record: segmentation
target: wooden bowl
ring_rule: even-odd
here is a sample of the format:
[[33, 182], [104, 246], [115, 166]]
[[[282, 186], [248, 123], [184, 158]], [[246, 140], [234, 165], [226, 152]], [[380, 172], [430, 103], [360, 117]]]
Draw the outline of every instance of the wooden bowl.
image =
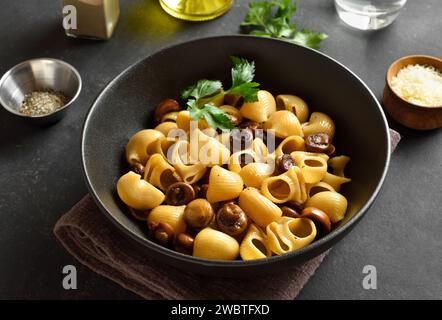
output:
[[386, 83], [384, 91], [383, 100], [385, 106], [389, 114], [397, 121], [407, 127], [420, 130], [429, 130], [442, 127], [442, 106], [432, 107], [423, 106], [408, 102], [399, 96], [392, 90], [391, 83], [392, 78], [397, 75], [400, 70], [408, 65], [413, 65], [417, 64], [422, 65], [432, 66], [439, 70], [442, 70], [442, 60], [438, 58], [424, 55], [414, 55], [401, 58], [392, 63], [387, 72], [386, 79]]

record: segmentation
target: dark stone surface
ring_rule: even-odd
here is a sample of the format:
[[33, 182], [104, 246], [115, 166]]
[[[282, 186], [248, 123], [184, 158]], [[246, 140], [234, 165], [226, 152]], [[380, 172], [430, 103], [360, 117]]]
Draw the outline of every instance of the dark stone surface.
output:
[[[83, 120], [92, 102], [107, 82], [132, 63], [168, 45], [206, 36], [237, 33], [239, 24], [246, 11], [246, 1], [239, 1], [228, 14], [215, 21], [197, 24], [177, 21], [164, 14], [155, 0], [122, 1], [122, 14], [118, 28], [112, 40], [105, 42], [98, 42], [66, 38], [61, 27], [61, 1], [25, 1], [3, 0], [0, 15], [0, 74], [24, 59], [44, 56], [63, 59], [77, 67], [83, 77], [84, 87], [81, 96], [68, 115], [62, 122], [45, 129], [28, 126], [1, 109], [0, 114], [0, 253], [0, 298], [45, 298], [78, 299], [110, 298], [117, 299], [137, 298], [134, 295], [83, 267], [68, 254], [53, 238], [52, 228], [57, 219], [87, 192], [80, 166], [80, 136]], [[442, 182], [442, 132], [438, 130], [429, 132], [414, 132], [391, 122], [391, 126], [399, 130], [404, 137], [392, 159], [391, 167], [381, 195], [363, 220], [347, 238], [336, 246], [300, 295], [300, 299], [346, 299], [442, 298], [442, 199], [440, 195]], [[404, 55], [418, 53], [439, 56], [442, 51], [442, 5], [439, 0], [409, 1], [397, 21], [386, 29], [376, 32], [362, 32], [349, 29], [337, 18], [331, 1], [311, 0], [301, 2], [297, 16], [300, 25], [327, 32], [330, 37], [322, 46], [322, 51], [342, 62], [359, 75], [372, 89], [379, 99], [382, 95], [386, 69], [393, 60]], [[61, 287], [63, 265], [74, 264], [78, 269], [79, 288], [75, 291], [66, 291]], [[362, 289], [362, 270], [365, 265], [376, 265], [378, 274], [378, 289], [369, 291]]]

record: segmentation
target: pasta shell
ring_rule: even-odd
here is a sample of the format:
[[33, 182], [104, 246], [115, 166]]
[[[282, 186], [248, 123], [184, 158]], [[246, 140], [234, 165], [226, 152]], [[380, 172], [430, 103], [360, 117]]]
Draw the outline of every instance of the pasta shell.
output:
[[196, 129], [190, 132], [190, 155], [192, 159], [196, 159], [200, 162], [207, 166], [211, 167], [217, 165], [222, 165], [228, 162], [230, 155], [230, 150], [215, 138], [209, 136], [205, 134], [199, 129]]
[[120, 198], [126, 205], [137, 210], [148, 210], [158, 206], [164, 201], [165, 197], [163, 193], [145, 180], [141, 179], [141, 176], [131, 171], [121, 177], [120, 178], [117, 183], [117, 192]]
[[243, 189], [243, 181], [241, 177], [238, 173], [232, 172], [218, 166], [214, 166], [211, 170], [209, 178], [209, 185], [207, 193], [207, 200], [212, 203], [234, 199], [238, 197]]
[[153, 185], [165, 191], [168, 187], [174, 183], [183, 181], [179, 175], [176, 171], [176, 169], [167, 162], [164, 157], [157, 153], [151, 156], [146, 165], [144, 179]]
[[308, 183], [316, 183], [322, 180], [325, 175], [327, 171], [327, 162], [323, 158], [316, 156], [307, 156], [303, 157], [299, 165], [302, 174], [307, 184]]
[[293, 199], [297, 190], [298, 192], [299, 186], [288, 176], [284, 174], [281, 175], [267, 178], [263, 181], [261, 189], [261, 193], [270, 200], [275, 203], [284, 203], [289, 201]]
[[313, 242], [316, 236], [317, 232], [315, 225], [310, 219], [300, 218], [294, 218], [284, 217], [278, 222], [274, 222], [267, 226], [266, 230], [267, 236], [267, 245], [273, 252], [279, 255], [287, 253], [304, 247]]
[[237, 241], [232, 237], [222, 232], [209, 228], [205, 228], [197, 234], [195, 238], [194, 243], [193, 255], [196, 257], [215, 260], [234, 260], [238, 257], [239, 253], [239, 245]]
[[184, 218], [184, 211], [186, 206], [178, 206], [160, 205], [153, 209], [150, 213], [147, 220], [148, 224], [153, 223], [160, 223], [160, 222], [169, 224], [173, 228], [175, 235], [177, 235], [186, 231], [186, 226]]
[[265, 258], [273, 255], [267, 246], [267, 241], [265, 233], [257, 226], [253, 222], [249, 228], [245, 236], [240, 245], [240, 255], [243, 260], [252, 260]]
[[240, 109], [240, 112], [242, 116], [251, 120], [261, 123], [267, 121], [272, 114], [276, 111], [276, 102], [273, 96], [270, 92], [261, 89], [258, 93], [258, 102], [250, 102], [244, 103]]
[[179, 112], [177, 110], [176, 112], [172, 112], [165, 114], [161, 120], [161, 122], [165, 122], [169, 121], [172, 122], [176, 122], [178, 115]]
[[255, 158], [254, 156], [256, 162], [264, 162], [269, 154], [269, 151], [266, 145], [263, 141], [263, 140], [259, 138], [255, 138], [252, 143], [251, 148], [255, 156]]
[[282, 212], [280, 208], [263, 195], [255, 188], [245, 188], [239, 196], [239, 205], [244, 211], [257, 225], [265, 228], [267, 225], [274, 221], [276, 221], [282, 216]]
[[280, 138], [285, 138], [289, 136], [303, 136], [303, 132], [300, 123], [298, 119], [293, 113], [289, 111], [284, 110], [282, 111], [278, 111], [272, 114], [269, 118], [264, 124], [263, 127], [266, 130], [273, 130], [275, 135]]
[[328, 163], [333, 169], [333, 174], [341, 177], [345, 177], [344, 170], [350, 159], [348, 156], [336, 156], [329, 160]]
[[160, 132], [164, 134], [162, 135], [168, 136], [169, 132], [178, 128], [177, 124], [174, 122], [167, 121], [161, 123], [155, 127], [155, 131], [156, 130]]
[[239, 174], [243, 180], [244, 184], [248, 187], [252, 187], [260, 189], [263, 181], [268, 177], [272, 176], [274, 169], [274, 167], [266, 163], [250, 163], [242, 168]]
[[238, 173], [242, 170], [242, 164], [250, 164], [254, 162], [255, 160], [255, 153], [251, 150], [243, 150], [233, 153], [230, 157], [228, 163], [228, 167], [230, 171]]
[[326, 172], [322, 180], [324, 182], [328, 184], [337, 192], [339, 192], [342, 184], [350, 182], [351, 180], [350, 178], [342, 177]]
[[302, 99], [294, 95], [278, 95], [276, 98], [277, 108], [279, 109], [283, 109], [288, 110], [294, 113], [297, 117], [301, 123], [306, 122], [309, 114], [309, 109], [307, 103]]
[[152, 147], [157, 139], [165, 138], [164, 134], [159, 131], [151, 129], [147, 129], [138, 132], [131, 137], [126, 147], [126, 158], [129, 164], [133, 165], [137, 163], [145, 164], [150, 156], [150, 153], [148, 153], [148, 149], [152, 148]]
[[310, 117], [310, 119], [308, 123], [303, 124], [302, 129], [306, 137], [311, 134], [320, 133], [326, 133], [330, 136], [330, 141], [332, 141], [335, 133], [335, 125], [332, 119], [327, 115], [323, 113], [319, 112], [313, 112]]
[[334, 223], [338, 222], [344, 218], [347, 208], [348, 203], [346, 198], [342, 195], [336, 192], [324, 191], [325, 192], [320, 192], [312, 196], [306, 203], [306, 207], [314, 207], [319, 209], [325, 212], [329, 216], [331, 221]]
[[286, 138], [280, 143], [275, 151], [276, 156], [279, 156], [285, 154], [291, 154], [292, 152], [299, 151], [305, 151], [305, 141], [302, 137], [298, 136], [289, 136]]
[[314, 184], [308, 184], [307, 187], [307, 194], [309, 198], [313, 196], [314, 194], [325, 191], [329, 191], [336, 192], [336, 191], [333, 187], [326, 183], [322, 181]]
[[197, 125], [199, 129], [205, 129], [209, 128], [209, 126], [206, 121], [202, 119], [198, 121], [193, 120], [190, 116], [190, 115], [189, 111], [185, 110], [179, 112], [177, 116], [176, 123], [178, 127], [179, 128], [185, 131], [189, 131], [191, 128], [191, 122], [195, 122], [195, 128], [197, 123]]
[[194, 163], [190, 163], [189, 156], [189, 142], [185, 140], [178, 140], [174, 145], [170, 153], [170, 158], [168, 157], [170, 162], [178, 172], [183, 181], [189, 184], [193, 184], [199, 181], [203, 177], [207, 170], [205, 165], [198, 162]]

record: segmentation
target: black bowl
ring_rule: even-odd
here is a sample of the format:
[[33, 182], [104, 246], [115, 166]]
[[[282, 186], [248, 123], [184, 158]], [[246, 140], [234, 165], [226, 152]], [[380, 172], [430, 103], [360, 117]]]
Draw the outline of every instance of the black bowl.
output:
[[[321, 53], [307, 48], [272, 39], [248, 36], [224, 36], [197, 40], [167, 48], [131, 66], [108, 85], [99, 96], [89, 112], [84, 127], [82, 142], [82, 159], [87, 183], [94, 198], [100, 208], [122, 231], [145, 247], [146, 255], [159, 261], [193, 272], [221, 276], [243, 276], [274, 272], [298, 264], [318, 255], [328, 249], [345, 236], [365, 214], [377, 196], [386, 174], [390, 157], [390, 141], [387, 121], [378, 101], [366, 85], [353, 73], [343, 65]], [[229, 55], [241, 56], [256, 61], [256, 79], [263, 88], [275, 94], [284, 93], [296, 94], [307, 101], [311, 110], [325, 112], [335, 120], [337, 130], [335, 139], [339, 153], [352, 157], [347, 172], [353, 181], [342, 189], [349, 200], [348, 214], [344, 220], [335, 230], [325, 237], [298, 251], [285, 255], [254, 261], [213, 261], [191, 257], [162, 247], [150, 241], [145, 235], [146, 226], [141, 225], [133, 220], [116, 194], [116, 181], [127, 169], [123, 155], [126, 142], [136, 131], [152, 126], [152, 111], [158, 102], [166, 98], [178, 98], [182, 89], [202, 78], [219, 79], [228, 84], [231, 65]]]

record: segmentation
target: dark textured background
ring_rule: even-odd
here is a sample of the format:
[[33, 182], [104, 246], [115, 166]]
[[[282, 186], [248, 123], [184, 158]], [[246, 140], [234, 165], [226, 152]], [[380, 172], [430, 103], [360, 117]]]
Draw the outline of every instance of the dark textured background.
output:
[[[168, 45], [206, 36], [238, 33], [238, 26], [245, 14], [248, 1], [237, 0], [235, 6], [229, 13], [217, 20], [205, 23], [183, 23], [164, 14], [156, 0], [121, 1], [122, 11], [119, 25], [113, 38], [106, 43], [66, 38], [61, 25], [61, 1], [45, 0], [2, 0], [0, 15], [0, 74], [24, 59], [46, 56], [62, 59], [76, 66], [82, 75], [84, 87], [80, 98], [63, 121], [49, 128], [44, 129], [28, 126], [1, 109], [0, 118], [0, 298], [49, 298], [76, 299], [111, 298], [118, 299], [137, 298], [134, 295], [83, 267], [61, 248], [54, 238], [52, 228], [57, 219], [87, 192], [80, 166], [80, 135], [83, 121], [92, 102], [106, 83], [132, 63]], [[347, 238], [337, 245], [299, 296], [302, 299], [343, 299], [442, 298], [442, 131], [420, 132], [411, 131], [390, 122], [404, 137], [392, 159], [391, 167], [380, 197], [362, 221]], [[395, 59], [408, 54], [442, 55], [442, 4], [440, 0], [410, 0], [396, 22], [386, 29], [375, 32], [362, 32], [346, 28], [336, 15], [332, 0], [305, 0], [300, 2], [297, 18], [299, 25], [326, 32], [330, 37], [322, 46], [322, 51], [342, 62], [359, 75], [381, 99], [386, 69]], [[66, 291], [61, 287], [63, 265], [74, 264], [78, 269], [79, 288], [75, 291]], [[378, 274], [378, 289], [370, 291], [362, 289], [362, 270], [365, 265], [376, 265]]]

